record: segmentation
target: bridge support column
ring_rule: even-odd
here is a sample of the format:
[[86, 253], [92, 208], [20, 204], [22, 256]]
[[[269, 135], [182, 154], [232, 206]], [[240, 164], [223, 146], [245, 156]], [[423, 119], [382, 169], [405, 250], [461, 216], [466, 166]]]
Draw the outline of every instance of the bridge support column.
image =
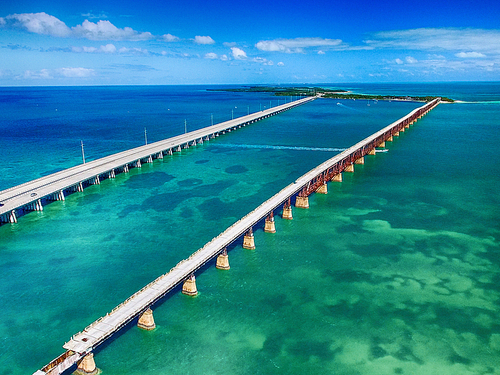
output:
[[94, 375], [99, 373], [99, 369], [96, 366], [93, 353], [89, 353], [84, 357], [78, 365], [77, 370], [73, 373], [80, 375]]
[[222, 270], [228, 270], [231, 268], [230, 267], [228, 259], [227, 248], [224, 248], [223, 252], [222, 253], [218, 255], [216, 263], [216, 268]]
[[273, 214], [273, 212], [271, 212], [265, 221], [265, 225], [264, 232], [269, 233], [275, 233], [276, 231], [275, 226], [275, 222]]
[[35, 202], [34, 207], [36, 211], [43, 211], [43, 206], [40, 199], [39, 199]]
[[62, 190], [60, 190], [57, 195], [57, 200], [64, 201], [65, 199], [64, 191]]
[[129, 172], [129, 168], [128, 164], [125, 164], [124, 169], [124, 173], [128, 173]]
[[100, 185], [100, 180], [98, 175], [94, 177], [92, 184], [96, 185]]
[[183, 285], [182, 292], [183, 294], [191, 296], [196, 296], [198, 293], [194, 274], [193, 274], [187, 279], [186, 279]]
[[173, 151], [174, 150], [170, 149], [167, 151], [167, 155], [171, 156], [172, 154], [173, 156]]
[[251, 227], [247, 233], [248, 234], [245, 234], [243, 242], [243, 248], [251, 250], [253, 250], [256, 248], [255, 245], [254, 237], [253, 232]]
[[398, 131], [394, 133], [393, 136], [399, 136], [400, 132]]
[[17, 217], [15, 211], [16, 210], [12, 210], [9, 215], [9, 222], [12, 223], [17, 223]]
[[342, 173], [339, 173], [335, 175], [331, 178], [331, 181], [338, 182], [342, 182]]
[[147, 160], [147, 163], [153, 163], [153, 160], [152, 155], [150, 155]]
[[364, 157], [362, 157], [358, 159], [355, 161], [355, 164], [364, 164]]
[[153, 315], [153, 312], [149, 307], [139, 318], [137, 326], [142, 329], [147, 330], [152, 330], [156, 328], [156, 327]]
[[157, 158], [159, 159], [163, 159], [164, 157], [163, 153], [161, 150], [159, 154], [158, 152]]
[[316, 191], [316, 193], [322, 194], [326, 194], [328, 193], [328, 189], [327, 184], [325, 181]]
[[385, 147], [385, 141], [383, 141], [376, 147]]
[[297, 196], [296, 198], [295, 207], [300, 208], [309, 208], [308, 196]]
[[386, 139], [386, 142], [393, 142], [393, 136], [392, 135], [390, 136]]
[[83, 183], [81, 182], [79, 182], [77, 186], [77, 191], [79, 192], [83, 192]]
[[354, 171], [354, 164], [351, 164], [347, 166], [346, 167], [344, 170], [344, 172], [348, 172], [353, 173]]
[[182, 149], [180, 145], [179, 145], [176, 150], [177, 152], [181, 152]]
[[136, 161], [136, 167], [138, 168], [142, 168], [141, 160], [140, 159]]
[[290, 202], [290, 198], [287, 203], [283, 206], [283, 210], [282, 217], [284, 219], [291, 220], [293, 219], [292, 208]]
[[115, 172], [115, 170], [113, 169], [109, 172], [108, 177], [110, 179], [112, 179], [116, 177]]

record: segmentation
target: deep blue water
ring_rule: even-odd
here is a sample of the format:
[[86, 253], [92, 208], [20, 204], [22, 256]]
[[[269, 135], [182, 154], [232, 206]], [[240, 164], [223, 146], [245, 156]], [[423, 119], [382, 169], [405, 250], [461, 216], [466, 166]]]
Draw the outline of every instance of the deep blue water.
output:
[[[387, 146], [389, 152], [372, 156], [341, 183], [330, 183], [328, 196], [311, 195], [309, 210], [294, 209], [294, 221], [276, 220], [277, 234], [255, 230], [257, 250], [248, 252], [236, 246], [229, 253], [231, 271], [208, 269], [196, 276], [200, 295], [193, 299], [177, 293], [153, 309], [158, 329], [148, 333], [132, 327], [96, 354], [97, 365], [107, 374], [496, 374], [500, 367], [499, 280], [500, 166], [498, 159], [500, 104], [500, 83], [445, 83], [441, 84], [363, 84], [323, 85], [376, 94], [442, 95], [468, 102], [440, 105]], [[190, 149], [85, 190], [21, 218], [19, 224], [0, 226], [0, 296], [2, 316], [0, 323], [0, 374], [31, 374], [63, 351], [62, 346], [69, 338], [193, 252], [280, 189], [337, 152], [321, 150], [348, 147], [417, 107], [419, 103], [321, 99]], [[83, 140], [87, 161], [143, 144], [145, 127], [149, 142], [183, 133], [185, 119], [189, 131], [215, 123], [282, 103], [284, 99], [262, 94], [206, 91], [206, 86], [150, 86], [142, 87], [0, 88], [0, 190], [80, 163]]]

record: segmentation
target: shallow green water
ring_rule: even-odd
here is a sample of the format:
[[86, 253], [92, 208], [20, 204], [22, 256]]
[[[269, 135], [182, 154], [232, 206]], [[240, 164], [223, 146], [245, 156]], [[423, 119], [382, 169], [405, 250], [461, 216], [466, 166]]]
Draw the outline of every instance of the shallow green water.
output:
[[[500, 136], [498, 125], [500, 106], [492, 104], [441, 105], [388, 145], [389, 152], [367, 157], [365, 166], [356, 166], [355, 174], [345, 174], [343, 183], [329, 183], [329, 195], [311, 195], [309, 210], [294, 209], [294, 221], [276, 220], [277, 234], [255, 230], [256, 251], [235, 247], [229, 251], [231, 271], [216, 270], [212, 265], [196, 276], [200, 294], [193, 298], [176, 293], [153, 309], [157, 329], [147, 333], [133, 326], [96, 353], [96, 362], [105, 374], [495, 374], [500, 366], [499, 286], [499, 198], [495, 187], [500, 181], [500, 168], [496, 149]], [[333, 153], [217, 146], [221, 144], [296, 145], [307, 147], [347, 147], [412, 110], [417, 105], [408, 103], [345, 103], [349, 110], [331, 101], [319, 100], [202, 145], [95, 186], [20, 219], [19, 225], [0, 226], [0, 243], [2, 316], [0, 327], [3, 374], [31, 373], [61, 353], [64, 341], [190, 254], [256, 206], [309, 169], [330, 157]]]

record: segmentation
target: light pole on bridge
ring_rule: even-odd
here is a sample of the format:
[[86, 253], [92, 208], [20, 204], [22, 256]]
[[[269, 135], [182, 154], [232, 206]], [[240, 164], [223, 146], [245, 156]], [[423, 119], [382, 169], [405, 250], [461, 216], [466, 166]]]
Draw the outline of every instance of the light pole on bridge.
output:
[[147, 131], [145, 127], [144, 129], [145, 143], [146, 146], [148, 144], [147, 139]]
[[81, 144], [82, 156], [83, 164], [85, 164], [85, 160], [84, 149], [84, 145], [82, 140], [81, 139]]

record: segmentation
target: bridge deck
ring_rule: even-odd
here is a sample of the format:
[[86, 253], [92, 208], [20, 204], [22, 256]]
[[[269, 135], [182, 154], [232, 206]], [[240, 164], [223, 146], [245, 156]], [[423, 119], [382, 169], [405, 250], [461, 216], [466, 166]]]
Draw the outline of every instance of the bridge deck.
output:
[[321, 164], [308, 172], [286, 187], [241, 219], [235, 223], [188, 258], [180, 262], [167, 273], [163, 275], [136, 293], [105, 316], [90, 325], [83, 331], [73, 336], [70, 341], [65, 344], [63, 348], [80, 353], [88, 353], [125, 325], [137, 317], [150, 306], [161, 298], [209, 261], [215, 257], [226, 247], [246, 233], [249, 229], [290, 198], [298, 193], [313, 180], [333, 166], [351, 157], [368, 146], [372, 147], [380, 139], [392, 135], [392, 131], [403, 124], [415, 119], [428, 111], [438, 104], [440, 100], [436, 100], [412, 111], [411, 113]]
[[81, 183], [109, 172], [114, 169], [118, 169], [142, 159], [167, 151], [233, 128], [251, 123], [276, 114], [315, 99], [315, 97], [308, 97], [245, 116], [167, 139], [118, 153], [67, 169], [26, 183], [0, 191], [0, 218], [10, 214], [14, 210], [24, 207], [38, 200], [58, 193], [59, 191], [72, 188]]

